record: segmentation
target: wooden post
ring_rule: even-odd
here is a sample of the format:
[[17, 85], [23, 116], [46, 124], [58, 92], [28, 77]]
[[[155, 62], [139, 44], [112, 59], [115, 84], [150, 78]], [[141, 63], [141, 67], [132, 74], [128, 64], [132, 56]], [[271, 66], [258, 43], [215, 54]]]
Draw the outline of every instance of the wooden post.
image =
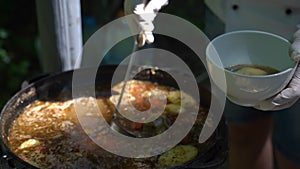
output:
[[41, 46], [41, 63], [45, 72], [50, 72], [63, 71], [77, 68], [80, 66], [82, 46], [82, 36], [81, 13], [80, 0], [36, 0], [38, 20], [39, 31]]

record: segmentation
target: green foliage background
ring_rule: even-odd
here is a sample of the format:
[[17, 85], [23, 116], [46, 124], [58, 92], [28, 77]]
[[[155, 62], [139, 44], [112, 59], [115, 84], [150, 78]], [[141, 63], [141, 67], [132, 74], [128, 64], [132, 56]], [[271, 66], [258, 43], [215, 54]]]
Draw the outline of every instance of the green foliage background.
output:
[[20, 90], [21, 83], [26, 79], [29, 78], [35, 74], [37, 74], [41, 71], [39, 66], [38, 59], [35, 47], [35, 43], [38, 33], [37, 28], [35, 8], [35, 1], [26, 1], [16, 0], [8, 1], [0, 0], [0, 91], [0, 110], [4, 106], [8, 99], [12, 97], [16, 92]]

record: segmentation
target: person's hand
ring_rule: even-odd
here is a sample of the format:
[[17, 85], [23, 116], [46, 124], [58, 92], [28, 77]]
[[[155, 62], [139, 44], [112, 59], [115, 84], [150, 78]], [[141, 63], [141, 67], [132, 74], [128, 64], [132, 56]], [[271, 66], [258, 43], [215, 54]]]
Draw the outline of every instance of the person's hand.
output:
[[[280, 110], [291, 107], [300, 97], [300, 64], [298, 63], [297, 63], [297, 67], [294, 74], [292, 79], [287, 87], [278, 94], [275, 96], [269, 99], [262, 101], [257, 105], [254, 107], [257, 109], [263, 110], [265, 111]], [[297, 62], [299, 62], [300, 60], [300, 26], [299, 24], [298, 29], [294, 35], [294, 39], [289, 52], [291, 59]]]
[[[130, 24], [137, 24], [140, 29], [140, 33], [138, 39], [138, 46], [141, 47], [146, 43], [150, 44], [154, 42], [154, 37], [152, 33], [154, 29], [153, 21], [157, 14], [160, 9], [164, 6], [168, 4], [168, 0], [152, 0], [148, 3], [146, 5], [146, 1], [143, 1], [139, 3], [136, 2], [138, 1], [130, 0], [126, 0], [125, 3], [125, 13], [131, 13], [131, 11], [127, 11], [133, 9], [127, 6], [133, 6], [135, 3], [135, 9], [134, 7], [133, 13], [135, 14], [135, 18], [133, 22], [129, 23]], [[133, 27], [135, 26], [130, 26]]]

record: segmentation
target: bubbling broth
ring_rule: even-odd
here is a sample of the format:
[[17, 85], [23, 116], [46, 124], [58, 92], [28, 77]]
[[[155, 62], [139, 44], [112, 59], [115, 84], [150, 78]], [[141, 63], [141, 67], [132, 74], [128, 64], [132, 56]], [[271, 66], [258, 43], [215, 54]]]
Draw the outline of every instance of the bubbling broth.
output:
[[[169, 159], [164, 156], [160, 162], [157, 156], [140, 159], [127, 158], [118, 156], [108, 152], [97, 145], [90, 139], [86, 132], [92, 133], [96, 135], [95, 140], [104, 140], [105, 135], [102, 131], [95, 127], [88, 131], [83, 131], [78, 119], [79, 115], [75, 113], [74, 103], [77, 102], [83, 105], [87, 108], [88, 112], [82, 115], [85, 118], [98, 118], [98, 111], [92, 111], [97, 107], [101, 110], [101, 114], [107, 122], [111, 122], [115, 108], [113, 103], [119, 96], [113, 96], [109, 97], [98, 97], [100, 98], [86, 97], [72, 99], [64, 101], [36, 101], [27, 106], [13, 123], [9, 130], [8, 143], [11, 150], [22, 159], [31, 164], [39, 168], [62, 168], [69, 169], [79, 168], [112, 169], [156, 169], [169, 168], [170, 161], [178, 161], [177, 158], [182, 159], [182, 155]], [[161, 91], [154, 94], [166, 95], [168, 101], [162, 116], [162, 121], [173, 121], [181, 109], [185, 110], [179, 113], [193, 113], [193, 107], [196, 103], [191, 96], [171, 87], [159, 85], [151, 82], [137, 81], [133, 80], [128, 82], [128, 93], [124, 95], [136, 99], [131, 100], [135, 106], [141, 109], [145, 109], [149, 106], [144, 97], [157, 90]], [[189, 145], [185, 148], [195, 150], [201, 149], [206, 144], [198, 144], [198, 134], [201, 130], [207, 115], [208, 110], [204, 107], [200, 107], [198, 113], [197, 119], [191, 131], [178, 145]], [[154, 127], [159, 134], [166, 129], [161, 125], [154, 125], [148, 126], [147, 123], [143, 124], [128, 125], [129, 126], [136, 130], [145, 130], [150, 127]], [[110, 140], [106, 146], [113, 146], [118, 140]], [[119, 92], [121, 84], [111, 88]], [[192, 160], [196, 151], [192, 151], [192, 155], [186, 154]], [[183, 107], [180, 106], [182, 96]], [[162, 106], [158, 102], [156, 106]], [[126, 125], [128, 121], [123, 121]]]
[[255, 64], [237, 64], [239, 65], [230, 66], [226, 68], [227, 70], [241, 74], [248, 75], [258, 76], [267, 75], [278, 73], [279, 73], [279, 71], [273, 68], [268, 66], [264, 66]]

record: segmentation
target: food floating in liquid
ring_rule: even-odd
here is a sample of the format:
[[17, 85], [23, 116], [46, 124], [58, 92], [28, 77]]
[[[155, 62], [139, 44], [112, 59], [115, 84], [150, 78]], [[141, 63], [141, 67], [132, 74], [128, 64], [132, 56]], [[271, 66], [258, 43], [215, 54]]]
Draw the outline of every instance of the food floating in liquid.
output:
[[256, 76], [260, 76], [274, 74], [279, 72], [279, 71], [271, 67], [258, 65], [254, 64], [240, 64], [232, 66], [226, 68], [227, 70], [235, 72], [240, 74]]

